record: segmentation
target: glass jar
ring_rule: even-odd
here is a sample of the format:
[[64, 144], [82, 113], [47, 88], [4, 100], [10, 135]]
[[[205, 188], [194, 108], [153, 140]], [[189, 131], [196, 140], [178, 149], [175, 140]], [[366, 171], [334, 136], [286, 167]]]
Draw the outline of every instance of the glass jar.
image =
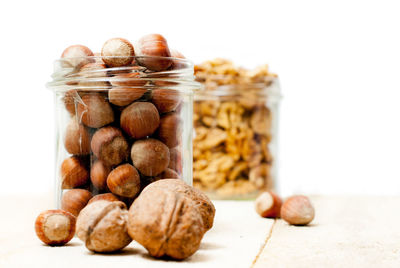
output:
[[[56, 123], [56, 199], [57, 207], [76, 213], [93, 197], [97, 199], [118, 199], [126, 202], [128, 206], [146, 185], [153, 181], [164, 178], [180, 178], [190, 185], [192, 184], [192, 127], [193, 95], [195, 90], [201, 88], [200, 84], [194, 81], [193, 64], [185, 59], [154, 57], [132, 57], [133, 64], [127, 66], [110, 68], [104, 65], [101, 57], [93, 57], [60, 59], [56, 61], [52, 81], [46, 85], [55, 92]], [[142, 61], [172, 61], [172, 67], [165, 71], [153, 72], [134, 63]], [[71, 68], [71, 60], [85, 62], [84, 67]], [[111, 56], [108, 60], [113, 60]]]
[[277, 149], [279, 106], [281, 97], [279, 83], [277, 76], [269, 73], [266, 66], [251, 71], [236, 67], [229, 61], [218, 59], [195, 67], [196, 79], [205, 85], [206, 90], [196, 93], [194, 104], [194, 151], [193, 176], [194, 186], [206, 192], [213, 199], [251, 199], [257, 196], [261, 190], [277, 190]]

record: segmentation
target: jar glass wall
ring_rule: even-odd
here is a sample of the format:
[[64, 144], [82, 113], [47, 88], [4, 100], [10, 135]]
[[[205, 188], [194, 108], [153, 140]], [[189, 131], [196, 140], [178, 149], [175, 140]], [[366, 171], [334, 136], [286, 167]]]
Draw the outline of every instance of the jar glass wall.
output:
[[[188, 60], [174, 58], [140, 57], [149, 60], [173, 60], [173, 67], [166, 71], [152, 72], [143, 67], [134, 64], [122, 67], [109, 68], [96, 66], [96, 63], [101, 61], [101, 57], [87, 57], [87, 61], [94, 65], [90, 68], [77, 70], [68, 66], [68, 59], [56, 60], [53, 81], [47, 84], [55, 93], [56, 123], [56, 202], [58, 207], [74, 206], [74, 199], [87, 199], [86, 204], [92, 197], [118, 199], [123, 201], [129, 205], [146, 185], [156, 180], [166, 178], [179, 178], [192, 185], [192, 128], [193, 92], [201, 86], [194, 81], [193, 66]], [[68, 208], [69, 211], [80, 208]], [[136, 56], [132, 62], [138, 61]]]

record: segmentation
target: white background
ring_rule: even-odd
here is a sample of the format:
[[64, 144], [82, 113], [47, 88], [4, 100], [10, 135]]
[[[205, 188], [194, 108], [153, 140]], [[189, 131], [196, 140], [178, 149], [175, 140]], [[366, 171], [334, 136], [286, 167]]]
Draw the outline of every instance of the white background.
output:
[[217, 57], [227, 57], [246, 67], [267, 63], [280, 76], [284, 97], [281, 108], [280, 149], [280, 170], [282, 190], [286, 194], [293, 192], [334, 194], [400, 194], [400, 30], [400, 6], [397, 1], [217, 1], [98, 1], [0, 1], [0, 72], [1, 76], [0, 193], [49, 192], [54, 176], [54, 122], [52, 93], [43, 86], [50, 78], [53, 60], [59, 57], [64, 48], [72, 44], [84, 44], [98, 52], [105, 41], [112, 37], [124, 37], [133, 41], [147, 33], [160, 33], [166, 36], [171, 47], [177, 48], [187, 57], [197, 62]]

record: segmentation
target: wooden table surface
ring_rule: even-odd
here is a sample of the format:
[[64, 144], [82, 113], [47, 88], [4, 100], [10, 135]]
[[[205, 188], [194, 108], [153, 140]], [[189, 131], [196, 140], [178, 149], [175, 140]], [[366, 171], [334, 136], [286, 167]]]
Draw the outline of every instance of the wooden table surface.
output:
[[267, 267], [400, 267], [400, 197], [376, 197], [360, 196], [312, 197], [316, 212], [316, 218], [310, 226], [304, 227], [289, 226], [281, 220], [263, 219], [254, 212], [253, 203], [248, 201], [214, 201], [217, 211], [214, 228], [205, 235], [200, 248], [193, 256], [184, 261], [175, 261], [157, 260], [150, 257], [144, 248], [133, 242], [119, 254], [93, 254], [86, 249], [78, 238], [74, 238], [66, 247], [49, 247], [44, 245], [36, 238], [33, 227], [35, 218], [41, 210], [49, 209], [50, 201], [43, 197], [13, 197], [0, 197], [0, 209], [2, 213], [0, 224], [0, 267], [66, 267], [70, 268], [89, 267], [183, 267], [252, 267], [256, 268]]

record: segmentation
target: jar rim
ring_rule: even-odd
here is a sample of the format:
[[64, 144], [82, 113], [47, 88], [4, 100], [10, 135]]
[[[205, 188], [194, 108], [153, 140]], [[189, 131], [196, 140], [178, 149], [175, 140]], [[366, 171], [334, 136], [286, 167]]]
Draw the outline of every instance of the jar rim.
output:
[[[177, 87], [184, 91], [196, 90], [203, 87], [200, 82], [195, 81], [194, 74], [194, 65], [192, 61], [185, 59], [173, 57], [147, 56], [132, 56], [128, 57], [120, 56], [88, 56], [86, 57], [75, 57], [61, 58], [54, 61], [54, 71], [51, 76], [53, 80], [46, 84], [46, 87], [58, 92], [59, 91], [63, 92], [72, 89], [84, 89], [108, 90], [111, 86], [111, 82], [143, 81], [149, 81], [147, 87], [156, 87], [149, 82], [158, 82], [158, 84], [164, 84], [163, 86], [157, 85], [157, 87]], [[98, 62], [105, 65], [102, 59], [117, 59], [120, 58], [132, 58], [132, 63], [127, 66], [99, 68], [86, 69], [82, 71], [79, 69], [86, 64]], [[140, 60], [150, 60], [148, 59], [159, 60], [168, 60], [172, 62], [170, 67], [166, 70], [158, 71], [152, 71], [139, 64]], [[72, 60], [85, 62], [75, 68], [71, 63]], [[137, 76], [125, 77], [123, 75], [128, 73], [133, 74], [138, 74]], [[123, 87], [139, 87], [137, 85]], [[185, 89], [181, 89], [184, 84]]]

